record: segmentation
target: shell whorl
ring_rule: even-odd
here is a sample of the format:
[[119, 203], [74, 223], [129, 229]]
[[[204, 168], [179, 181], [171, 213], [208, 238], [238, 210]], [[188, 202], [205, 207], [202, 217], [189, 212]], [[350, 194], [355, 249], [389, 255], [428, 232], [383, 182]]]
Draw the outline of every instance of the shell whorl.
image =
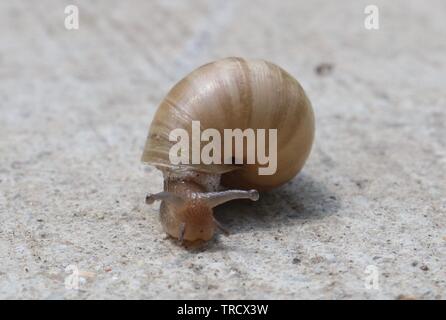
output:
[[[200, 67], [192, 72], [175, 85], [161, 103], [152, 121], [142, 157], [142, 161], [149, 164], [178, 171], [185, 170], [222, 174], [222, 184], [228, 187], [235, 187], [247, 189], [256, 188], [260, 190], [270, 189], [286, 182], [295, 176], [301, 169], [310, 152], [314, 136], [314, 117], [311, 105], [299, 82], [281, 68], [269, 62], [261, 60], [248, 60], [240, 58], [226, 58]], [[173, 167], [169, 160], [169, 150], [176, 143], [169, 140], [169, 134], [173, 129], [182, 128], [190, 133], [193, 119], [200, 121], [201, 129], [215, 128], [223, 135], [223, 129], [277, 129], [277, 170], [274, 175], [266, 176], [258, 175], [258, 164], [236, 166], [229, 164], [191, 164]]]

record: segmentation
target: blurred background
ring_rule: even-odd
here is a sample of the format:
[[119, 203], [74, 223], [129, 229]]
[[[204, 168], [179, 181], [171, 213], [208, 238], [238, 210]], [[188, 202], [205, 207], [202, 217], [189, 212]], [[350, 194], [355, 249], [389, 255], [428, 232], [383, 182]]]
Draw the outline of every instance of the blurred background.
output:
[[[2, 0], [0, 10], [0, 298], [198, 298], [337, 298], [433, 299], [446, 298], [446, 197], [446, 105], [446, 5], [445, 1], [265, 1], [128, 1]], [[144, 205], [144, 194], [162, 190], [162, 176], [156, 169], [142, 166], [139, 161], [151, 119], [160, 101], [177, 81], [202, 64], [229, 56], [260, 58], [276, 63], [298, 79], [312, 102], [316, 117], [316, 141], [303, 172], [289, 184], [262, 196], [258, 204], [230, 204], [218, 210], [219, 219], [233, 232], [229, 238], [220, 237], [200, 249], [186, 250], [165, 237], [157, 218], [157, 207]], [[364, 8], [371, 3], [379, 8], [379, 29], [366, 30]], [[75, 4], [79, 13], [79, 29], [67, 29], [65, 7]], [[80, 290], [67, 287], [65, 281], [72, 271], [71, 265], [80, 270]], [[369, 270], [376, 270], [378, 287], [367, 286]]]

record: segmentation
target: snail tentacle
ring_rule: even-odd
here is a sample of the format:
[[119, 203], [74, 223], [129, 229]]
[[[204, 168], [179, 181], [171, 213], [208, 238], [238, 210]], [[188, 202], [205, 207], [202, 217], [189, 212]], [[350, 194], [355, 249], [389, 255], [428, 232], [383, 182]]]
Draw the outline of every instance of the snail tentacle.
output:
[[180, 223], [179, 228], [179, 234], [178, 239], [181, 245], [184, 241], [184, 237], [186, 229], [186, 223], [182, 222], [184, 223]]
[[228, 229], [222, 225], [221, 224], [219, 221], [214, 218], [214, 223], [217, 228], [222, 232], [223, 232], [224, 235], [229, 236], [230, 233]]
[[201, 193], [197, 193], [197, 198], [204, 201], [211, 209], [219, 205], [233, 200], [240, 199], [249, 199], [256, 202], [259, 198], [259, 194], [257, 190], [225, 190], [225, 191]]
[[164, 201], [177, 205], [181, 206], [185, 203], [185, 199], [180, 196], [177, 194], [171, 192], [165, 191], [154, 194], [147, 194], [145, 199], [145, 203], [148, 204], [152, 204], [156, 201]]

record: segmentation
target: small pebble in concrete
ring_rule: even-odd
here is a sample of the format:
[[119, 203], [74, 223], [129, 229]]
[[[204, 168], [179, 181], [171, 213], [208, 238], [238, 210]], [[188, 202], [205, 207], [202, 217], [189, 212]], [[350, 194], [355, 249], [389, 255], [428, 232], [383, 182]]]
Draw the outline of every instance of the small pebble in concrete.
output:
[[315, 71], [316, 74], [322, 76], [326, 76], [332, 73], [334, 65], [330, 63], [320, 63], [320, 64], [316, 66]]

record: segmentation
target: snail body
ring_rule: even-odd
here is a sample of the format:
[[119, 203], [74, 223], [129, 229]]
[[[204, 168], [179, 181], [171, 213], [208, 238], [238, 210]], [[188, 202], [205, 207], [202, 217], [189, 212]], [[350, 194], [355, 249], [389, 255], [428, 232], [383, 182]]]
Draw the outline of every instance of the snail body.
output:
[[[193, 71], [174, 86], [159, 106], [150, 127], [142, 158], [143, 162], [155, 166], [163, 172], [164, 180], [164, 191], [157, 194], [148, 195], [146, 199], [147, 204], [161, 199], [160, 216], [161, 222], [166, 233], [183, 241], [208, 240], [212, 238], [216, 228], [224, 229], [213, 216], [212, 209], [219, 204], [236, 199], [246, 199], [257, 200], [259, 196], [257, 191], [267, 191], [283, 184], [293, 178], [302, 168], [310, 152], [314, 136], [314, 117], [311, 104], [299, 82], [278, 66], [262, 60], [248, 60], [240, 58], [228, 58], [209, 63]], [[211, 129], [223, 136], [225, 131], [229, 129], [277, 130], [276, 149], [270, 143], [266, 143], [266, 151], [270, 153], [277, 150], [276, 167], [274, 173], [266, 175], [258, 174], [265, 163], [256, 158], [253, 162], [246, 161], [249, 156], [250, 146], [245, 146], [237, 155], [238, 159], [225, 159], [224, 141], [217, 153], [222, 161], [215, 163], [189, 163], [173, 164], [169, 155], [176, 142], [171, 139], [171, 132], [179, 128], [192, 135], [193, 123], [198, 121], [201, 130]]]

